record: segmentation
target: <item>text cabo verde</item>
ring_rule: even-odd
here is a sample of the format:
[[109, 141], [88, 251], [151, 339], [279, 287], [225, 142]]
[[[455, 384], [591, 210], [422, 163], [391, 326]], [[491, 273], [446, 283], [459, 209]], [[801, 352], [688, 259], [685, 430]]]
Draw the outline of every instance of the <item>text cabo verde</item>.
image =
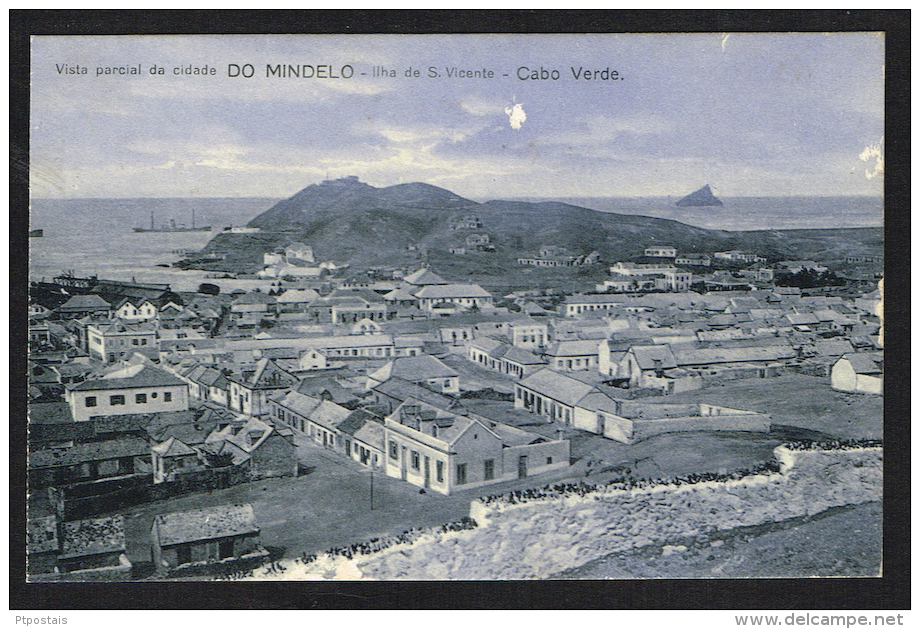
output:
[[[301, 64], [297, 65], [289, 64], [265, 64], [265, 78], [283, 78], [322, 79], [351, 79], [354, 75], [354, 68], [348, 64], [337, 66], [326, 64], [313, 65], [309, 64]], [[255, 74], [255, 67], [251, 64], [228, 64], [228, 77], [235, 77], [252, 78]]]
[[[580, 66], [576, 68], [573, 66], [569, 68], [572, 78], [576, 80], [615, 81], [624, 79], [619, 74], [619, 72], [608, 67], [601, 69], [586, 69]], [[548, 69], [541, 66], [538, 68], [531, 68], [527, 66], [522, 66], [517, 69], [516, 74], [518, 79], [524, 81], [528, 80], [557, 81], [563, 76], [558, 69]]]

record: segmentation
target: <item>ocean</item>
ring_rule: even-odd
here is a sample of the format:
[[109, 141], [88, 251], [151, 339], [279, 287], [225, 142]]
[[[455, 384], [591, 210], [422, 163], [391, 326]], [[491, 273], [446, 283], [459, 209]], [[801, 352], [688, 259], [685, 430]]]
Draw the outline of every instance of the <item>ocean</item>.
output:
[[[226, 226], [241, 226], [271, 207], [278, 200], [269, 198], [187, 198], [143, 199], [32, 199], [30, 211], [30, 229], [44, 229], [44, 238], [29, 238], [29, 280], [50, 279], [68, 270], [80, 276], [96, 275], [103, 278], [129, 281], [167, 283], [175, 290], [194, 291], [204, 280], [220, 285], [222, 290], [247, 289], [260, 284], [255, 280], [216, 280], [208, 278], [208, 273], [159, 267], [182, 259], [177, 250], [197, 251]], [[723, 198], [724, 206], [711, 208], [681, 208], [674, 205], [676, 198], [647, 197], [643, 198], [594, 198], [514, 199], [532, 201], [560, 201], [601, 211], [642, 215], [674, 220], [703, 228], [728, 230], [809, 229], [852, 227], [881, 227], [883, 223], [883, 202], [879, 197], [765, 197]], [[190, 225], [193, 208], [196, 225], [212, 225], [212, 232], [158, 233], [134, 233], [132, 227], [149, 227], [151, 211], [158, 227], [172, 219], [178, 224]]]

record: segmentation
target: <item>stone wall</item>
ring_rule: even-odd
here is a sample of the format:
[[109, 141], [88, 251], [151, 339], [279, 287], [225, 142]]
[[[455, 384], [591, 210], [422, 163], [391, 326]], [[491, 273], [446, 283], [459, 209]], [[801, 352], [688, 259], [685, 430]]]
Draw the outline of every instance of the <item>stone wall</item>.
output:
[[348, 553], [293, 560], [254, 571], [253, 579], [310, 579], [325, 578], [502, 580], [543, 578], [613, 553], [709, 533], [820, 513], [828, 508], [882, 500], [882, 447], [845, 447], [833, 449], [779, 446], [774, 453], [780, 471], [764, 471], [729, 479], [609, 485], [605, 487], [570, 486], [566, 489], [522, 492], [472, 501], [470, 515], [478, 526], [461, 530], [433, 529], [416, 533], [405, 541], [367, 554]]

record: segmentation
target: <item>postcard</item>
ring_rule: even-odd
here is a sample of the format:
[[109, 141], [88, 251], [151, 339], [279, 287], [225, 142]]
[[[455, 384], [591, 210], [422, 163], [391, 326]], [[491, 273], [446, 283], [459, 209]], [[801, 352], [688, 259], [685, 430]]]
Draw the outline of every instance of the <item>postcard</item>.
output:
[[877, 577], [882, 571], [883, 333], [884, 32], [736, 33], [579, 35], [230, 35], [34, 36], [31, 43], [29, 297], [28, 581], [349, 580], [596, 580]]

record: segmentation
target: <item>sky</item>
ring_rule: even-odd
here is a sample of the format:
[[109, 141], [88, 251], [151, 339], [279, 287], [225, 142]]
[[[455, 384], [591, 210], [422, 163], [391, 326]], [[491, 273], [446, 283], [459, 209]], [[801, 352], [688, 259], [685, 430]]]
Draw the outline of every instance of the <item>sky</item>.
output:
[[[422, 180], [472, 199], [521, 197], [682, 196], [708, 183], [718, 196], [881, 195], [884, 165], [884, 36], [878, 33], [379, 36], [375, 35], [34, 37], [32, 43], [30, 194], [38, 198], [241, 196], [286, 197], [325, 179], [353, 175], [377, 187]], [[298, 67], [311, 78], [271, 75], [279, 65]], [[450, 69], [493, 73], [492, 77], [448, 75]], [[585, 81], [584, 70], [600, 71]]]

